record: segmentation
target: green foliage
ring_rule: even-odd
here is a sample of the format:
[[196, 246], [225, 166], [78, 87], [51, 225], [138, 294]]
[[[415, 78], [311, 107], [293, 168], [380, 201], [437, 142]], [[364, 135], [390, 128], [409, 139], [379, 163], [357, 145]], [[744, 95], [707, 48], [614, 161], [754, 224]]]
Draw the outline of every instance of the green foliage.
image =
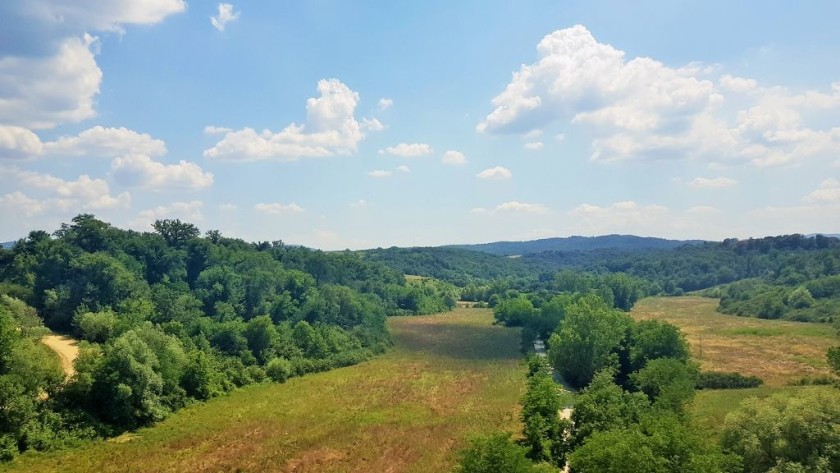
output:
[[840, 346], [836, 346], [828, 349], [827, 354], [827, 358], [829, 366], [836, 375], [840, 376]]
[[629, 316], [609, 307], [598, 296], [590, 295], [582, 298], [569, 306], [565, 317], [549, 340], [549, 356], [554, 367], [568, 383], [577, 388], [585, 386], [593, 379], [595, 373], [608, 366], [616, 365], [618, 361], [616, 353], [632, 323]]
[[762, 385], [763, 381], [756, 376], [745, 376], [735, 372], [700, 372], [698, 378], [696, 388], [699, 389], [741, 389], [758, 387]]
[[697, 370], [688, 366], [685, 362], [671, 358], [659, 358], [650, 361], [646, 366], [631, 376], [631, 380], [640, 391], [646, 394], [653, 404], [653, 406], [679, 413], [683, 412], [684, 406], [694, 397], [694, 390], [697, 383]]
[[528, 379], [528, 388], [522, 402], [521, 418], [524, 425], [524, 445], [529, 449], [528, 454], [529, 458], [538, 461], [549, 461], [559, 466], [564, 462], [563, 453], [563, 436], [565, 432], [560, 422], [559, 413], [561, 408], [558, 387], [548, 373], [544, 370], [538, 370]]
[[678, 472], [693, 473], [720, 472], [739, 472], [738, 457], [722, 455], [704, 441], [693, 427], [681, 419], [672, 415], [645, 416], [640, 423], [629, 427], [597, 432], [587, 439], [583, 446], [574, 451], [569, 458], [573, 471], [582, 473], [639, 472], [662, 473]]
[[661, 358], [672, 358], [684, 362], [688, 361], [689, 355], [688, 343], [678, 327], [666, 322], [653, 319], [635, 323], [632, 328], [631, 335], [630, 358], [632, 370], [642, 369], [650, 360]]
[[109, 308], [98, 312], [89, 312], [79, 313], [74, 316], [74, 323], [78, 328], [81, 338], [92, 342], [103, 343], [111, 339], [116, 333], [119, 320], [116, 314]]
[[293, 373], [293, 366], [289, 361], [283, 358], [272, 358], [266, 365], [266, 373], [270, 379], [276, 382], [285, 382]]
[[806, 391], [795, 395], [777, 394], [764, 399], [754, 398], [746, 400], [738, 409], [727, 416], [721, 441], [726, 450], [739, 455], [743, 458], [743, 471], [750, 473], [772, 471], [840, 471], [840, 429], [840, 398], [836, 394], [817, 391]]
[[579, 445], [586, 439], [596, 432], [625, 428], [638, 423], [650, 404], [647, 397], [641, 393], [629, 393], [614, 383], [612, 372], [605, 370], [598, 373], [591, 382], [579, 395], [576, 399], [572, 419], [574, 426], [572, 444]]
[[486, 437], [480, 437], [473, 440], [469, 447], [459, 453], [459, 463], [455, 470], [458, 473], [530, 473], [535, 472], [535, 467], [526, 456], [526, 450], [512, 441], [509, 434], [503, 433], [496, 433]]
[[522, 326], [534, 317], [535, 311], [534, 307], [531, 301], [523, 297], [503, 300], [494, 309], [494, 317], [498, 323], [508, 326]]

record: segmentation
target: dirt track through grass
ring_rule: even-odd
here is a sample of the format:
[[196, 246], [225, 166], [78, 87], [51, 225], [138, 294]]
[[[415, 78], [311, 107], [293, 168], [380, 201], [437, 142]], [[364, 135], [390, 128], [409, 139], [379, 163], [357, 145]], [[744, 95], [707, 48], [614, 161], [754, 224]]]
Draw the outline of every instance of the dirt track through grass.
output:
[[68, 378], [73, 376], [74, 372], [73, 361], [78, 357], [79, 350], [78, 345], [78, 341], [65, 335], [49, 334], [41, 338], [41, 342], [55, 352], [59, 356], [63, 370]]
[[699, 361], [703, 370], [738, 372], [745, 375], [755, 375], [761, 378], [767, 387], [782, 386], [805, 377], [829, 376], [826, 358], [827, 349], [839, 341], [835, 329], [827, 324], [766, 320], [722, 314], [716, 311], [717, 299], [694, 297], [671, 297], [666, 298], [648, 298], [639, 301], [630, 314], [637, 320], [652, 319], [665, 320], [678, 326], [685, 333], [691, 348], [693, 358]]
[[356, 366], [290, 380], [287, 384], [252, 386], [210, 402], [186, 408], [156, 426], [107, 441], [92, 442], [76, 449], [44, 454], [26, 454], [4, 468], [10, 471], [111, 472], [202, 472], [237, 471], [324, 472], [446, 472], [454, 465], [456, 452], [471, 435], [500, 429], [519, 432], [518, 403], [524, 391], [525, 367], [518, 352], [519, 331], [491, 325], [492, 313], [485, 309], [459, 309], [451, 313], [433, 316], [394, 318], [388, 322], [396, 346], [388, 354]]

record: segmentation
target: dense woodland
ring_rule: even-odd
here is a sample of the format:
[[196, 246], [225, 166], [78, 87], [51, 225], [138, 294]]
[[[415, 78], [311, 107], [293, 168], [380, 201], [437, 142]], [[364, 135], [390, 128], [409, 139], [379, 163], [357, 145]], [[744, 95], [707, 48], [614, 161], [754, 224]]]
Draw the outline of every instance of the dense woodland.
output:
[[[90, 437], [107, 436], [161, 420], [170, 413], [196, 400], [204, 400], [244, 385], [271, 380], [281, 382], [289, 377], [357, 363], [383, 351], [391, 343], [384, 324], [386, 316], [432, 313], [452, 309], [459, 293], [449, 284], [427, 279], [406, 280], [401, 273], [348, 252], [326, 253], [274, 242], [248, 243], [210, 231], [203, 237], [195, 226], [175, 220], [157, 220], [151, 233], [120, 230], [89, 215], [80, 215], [51, 234], [35, 230], [8, 250], [0, 250], [0, 457], [7, 459], [27, 449], [45, 450]], [[49, 328], [84, 340], [74, 376], [67, 382], [54, 354], [37, 341]]]

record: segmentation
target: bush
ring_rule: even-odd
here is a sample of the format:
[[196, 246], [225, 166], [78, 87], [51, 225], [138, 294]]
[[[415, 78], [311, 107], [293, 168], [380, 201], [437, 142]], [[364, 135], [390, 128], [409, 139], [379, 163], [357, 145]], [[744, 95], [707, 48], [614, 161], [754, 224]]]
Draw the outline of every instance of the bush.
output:
[[273, 358], [266, 364], [265, 371], [269, 378], [276, 382], [285, 382], [293, 373], [293, 366], [289, 360], [282, 358]]
[[744, 376], [736, 372], [701, 372], [696, 385], [696, 389], [740, 389], [757, 387], [763, 384], [762, 380], [756, 376]]

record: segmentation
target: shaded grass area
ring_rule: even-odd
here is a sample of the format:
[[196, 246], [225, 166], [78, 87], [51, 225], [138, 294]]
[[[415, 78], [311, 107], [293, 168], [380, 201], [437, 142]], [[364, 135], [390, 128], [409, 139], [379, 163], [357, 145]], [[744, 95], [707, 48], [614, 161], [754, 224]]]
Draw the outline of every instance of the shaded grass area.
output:
[[694, 359], [699, 361], [703, 370], [733, 372], [758, 376], [768, 387], [780, 387], [804, 377], [817, 377], [830, 375], [826, 359], [827, 349], [838, 342], [836, 330], [831, 326], [824, 324], [757, 319], [721, 314], [716, 311], [718, 303], [717, 299], [687, 296], [685, 297], [651, 298], [640, 300], [631, 312], [634, 319], [641, 320], [653, 318], [670, 322], [678, 326], [686, 335]]
[[498, 430], [519, 431], [518, 403], [525, 389], [525, 368], [518, 351], [519, 331], [492, 325], [492, 313], [485, 309], [458, 309], [450, 313], [432, 316], [391, 318], [388, 323], [396, 346], [388, 354], [363, 364], [290, 380], [287, 384], [251, 386], [224, 397], [183, 409], [158, 425], [106, 441], [90, 442], [77, 449], [41, 454], [26, 453], [0, 471], [192, 472], [245, 471], [315, 472], [364, 471], [418, 472], [449, 471], [455, 462], [455, 455], [471, 435]]

